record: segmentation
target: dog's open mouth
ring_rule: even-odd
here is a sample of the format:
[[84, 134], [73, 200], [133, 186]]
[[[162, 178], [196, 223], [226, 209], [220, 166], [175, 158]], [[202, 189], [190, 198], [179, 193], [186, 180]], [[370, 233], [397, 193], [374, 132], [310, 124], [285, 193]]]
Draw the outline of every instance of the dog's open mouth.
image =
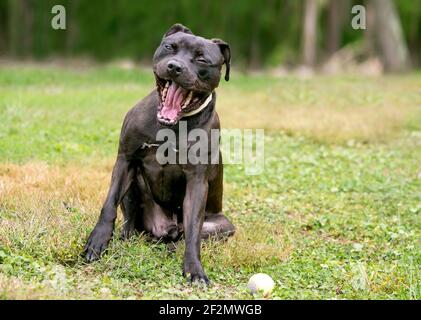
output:
[[179, 119], [192, 113], [196, 110], [198, 110], [210, 102], [209, 98], [211, 94], [189, 90], [184, 88], [172, 80], [167, 80], [156, 77], [157, 79], [157, 88], [159, 95], [159, 105], [157, 117], [158, 121], [166, 125], [172, 125], [177, 123]]

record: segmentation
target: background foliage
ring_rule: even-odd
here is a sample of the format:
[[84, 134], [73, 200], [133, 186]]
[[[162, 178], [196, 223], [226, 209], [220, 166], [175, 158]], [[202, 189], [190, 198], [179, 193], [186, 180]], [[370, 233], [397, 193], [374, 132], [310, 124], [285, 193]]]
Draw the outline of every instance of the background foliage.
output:
[[[89, 56], [104, 60], [115, 58], [132, 58], [139, 60], [149, 61], [163, 33], [176, 21], [187, 25], [196, 33], [208, 37], [218, 37], [230, 42], [234, 52], [237, 66], [258, 67], [269, 65], [299, 63], [303, 17], [305, 0], [233, 0], [229, 1], [217, 0], [196, 1], [192, 0], [165, 1], [143, 0], [139, 1], [125, 0], [40, 0], [0, 0], [0, 53], [18, 57], [28, 57], [43, 58], [60, 55], [71, 56]], [[415, 65], [420, 65], [421, 11], [421, 1], [403, 0], [396, 0], [395, 5], [401, 19], [403, 31]], [[328, 10], [331, 2], [319, 0], [317, 46], [319, 61], [326, 57]], [[341, 32], [340, 46], [362, 41], [364, 32], [350, 28], [352, 14], [348, 9], [345, 18], [345, 26]], [[51, 25], [51, 7], [57, 4], [65, 5], [67, 13], [67, 30], [52, 30]], [[371, 0], [335, 0], [346, 1], [347, 5], [362, 4]]]

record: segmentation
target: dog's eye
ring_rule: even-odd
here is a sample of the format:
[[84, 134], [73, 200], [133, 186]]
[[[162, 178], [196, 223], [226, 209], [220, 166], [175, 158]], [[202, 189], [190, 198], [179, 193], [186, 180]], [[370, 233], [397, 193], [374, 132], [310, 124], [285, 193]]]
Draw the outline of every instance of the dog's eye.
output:
[[170, 51], [171, 51], [175, 49], [175, 45], [171, 44], [165, 44], [164, 47], [166, 49]]
[[207, 60], [202, 57], [200, 57], [196, 60], [200, 63], [208, 64], [206, 63], [208, 63]]

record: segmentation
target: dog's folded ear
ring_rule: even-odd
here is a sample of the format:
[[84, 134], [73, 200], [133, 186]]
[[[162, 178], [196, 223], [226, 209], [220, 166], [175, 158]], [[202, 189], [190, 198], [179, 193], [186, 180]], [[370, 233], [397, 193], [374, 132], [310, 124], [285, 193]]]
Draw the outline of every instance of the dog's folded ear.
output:
[[175, 33], [180, 32], [186, 33], [189, 34], [193, 34], [191, 30], [188, 28], [179, 23], [176, 23], [165, 33], [164, 38], [169, 36]]
[[231, 53], [230, 46], [224, 41], [220, 39], [212, 39], [212, 42], [216, 43], [219, 47], [221, 51], [222, 56], [224, 57], [224, 63], [226, 66], [225, 77], [224, 77], [226, 81], [229, 81], [230, 75], [230, 71]]

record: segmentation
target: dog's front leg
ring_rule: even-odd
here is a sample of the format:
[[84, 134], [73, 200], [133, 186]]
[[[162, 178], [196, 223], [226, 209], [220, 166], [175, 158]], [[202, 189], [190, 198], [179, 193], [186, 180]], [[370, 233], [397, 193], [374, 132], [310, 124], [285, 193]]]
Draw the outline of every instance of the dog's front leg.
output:
[[99, 258], [101, 254], [106, 248], [113, 235], [114, 225], [117, 213], [117, 208], [129, 186], [133, 178], [133, 172], [129, 167], [129, 163], [123, 155], [119, 155], [116, 162], [113, 170], [110, 188], [102, 209], [97, 223], [90, 235], [85, 248], [86, 260], [89, 262], [93, 261]]
[[204, 281], [207, 285], [209, 281], [204, 271], [200, 259], [201, 232], [205, 213], [205, 208], [208, 190], [208, 183], [204, 173], [191, 173], [186, 176], [187, 179], [186, 192], [183, 204], [183, 224], [185, 236], [185, 249], [183, 271], [183, 276], [188, 277], [190, 282], [199, 281]]

